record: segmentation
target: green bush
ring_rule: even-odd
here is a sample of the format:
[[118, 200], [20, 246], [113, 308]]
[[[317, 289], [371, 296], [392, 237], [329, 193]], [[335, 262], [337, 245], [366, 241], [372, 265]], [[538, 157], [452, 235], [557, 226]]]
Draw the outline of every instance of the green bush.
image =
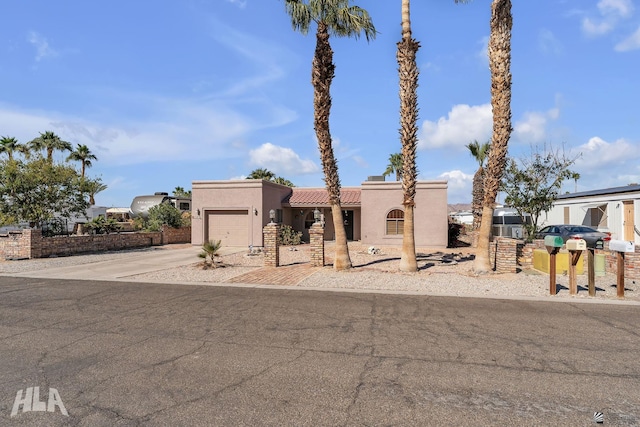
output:
[[112, 218], [107, 219], [103, 216], [98, 216], [85, 225], [96, 234], [109, 234], [120, 229], [120, 225], [118, 223], [116, 219]]
[[302, 232], [296, 232], [291, 226], [287, 225], [282, 225], [280, 228], [279, 240], [279, 244], [287, 246], [290, 245], [300, 245], [302, 241], [301, 242]]
[[148, 212], [149, 214], [146, 228], [152, 231], [160, 231], [161, 225], [167, 225], [173, 228], [180, 228], [183, 224], [182, 212], [171, 204], [167, 203], [161, 203], [161, 204], [151, 207]]

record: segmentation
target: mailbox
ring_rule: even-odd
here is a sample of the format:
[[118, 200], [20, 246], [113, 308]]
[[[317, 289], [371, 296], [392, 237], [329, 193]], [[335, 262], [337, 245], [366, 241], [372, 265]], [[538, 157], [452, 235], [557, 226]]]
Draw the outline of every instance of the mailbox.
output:
[[604, 249], [604, 243], [602, 239], [600, 239], [593, 241], [594, 242], [588, 244], [588, 248], [591, 249]]
[[613, 239], [609, 241], [609, 248], [611, 251], [624, 252], [634, 252], [635, 250], [635, 243], [631, 241], [615, 240], [613, 240]]
[[561, 236], [546, 235], [544, 239], [544, 245], [548, 247], [555, 248], [559, 248], [563, 246], [564, 242]]
[[571, 251], [586, 250], [587, 248], [586, 241], [583, 239], [568, 239], [566, 243], [566, 249]]

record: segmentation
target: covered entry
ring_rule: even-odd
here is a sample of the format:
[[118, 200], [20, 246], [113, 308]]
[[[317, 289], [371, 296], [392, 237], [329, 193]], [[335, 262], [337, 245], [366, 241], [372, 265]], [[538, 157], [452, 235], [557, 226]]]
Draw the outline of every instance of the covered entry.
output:
[[228, 247], [232, 246], [241, 247], [245, 247], [249, 245], [249, 219], [248, 210], [217, 210], [213, 211], [207, 211], [205, 229], [206, 231], [205, 240], [220, 240], [223, 247]]

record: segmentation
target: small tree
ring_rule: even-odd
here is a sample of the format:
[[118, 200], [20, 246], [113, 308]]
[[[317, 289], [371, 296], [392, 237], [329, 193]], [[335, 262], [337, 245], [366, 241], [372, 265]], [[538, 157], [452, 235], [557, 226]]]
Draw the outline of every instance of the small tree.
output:
[[173, 228], [178, 228], [182, 226], [183, 222], [181, 211], [169, 203], [163, 203], [149, 208], [148, 213], [147, 229], [154, 231], [159, 231], [162, 225], [167, 225]]
[[69, 218], [73, 216], [84, 215], [89, 205], [86, 200], [82, 185], [82, 180], [74, 168], [65, 164], [56, 164], [38, 154], [35, 159], [25, 160], [17, 159], [7, 160], [0, 160], [0, 218], [4, 221], [20, 222], [24, 221], [38, 227], [55, 217]]
[[302, 241], [302, 233], [295, 231], [290, 225], [283, 224], [280, 228], [280, 233], [278, 237], [280, 244], [284, 246], [295, 245], [300, 245]]
[[[563, 181], [572, 178], [576, 174], [568, 168], [575, 162], [576, 158], [569, 158], [561, 151], [545, 147], [541, 148], [533, 146], [530, 157], [524, 157], [517, 161], [512, 158], [507, 158], [507, 164], [501, 185], [501, 191], [506, 192], [505, 203], [515, 209], [523, 220], [527, 236], [527, 240], [531, 240], [533, 236], [537, 231], [539, 217], [542, 212], [548, 212], [557, 198]], [[524, 219], [526, 213], [531, 215], [532, 224], [527, 223]]]
[[216, 258], [220, 256], [218, 253], [221, 247], [221, 240], [211, 240], [206, 242], [202, 246], [202, 252], [197, 255], [201, 258], [204, 258], [204, 267], [210, 266], [216, 269]]

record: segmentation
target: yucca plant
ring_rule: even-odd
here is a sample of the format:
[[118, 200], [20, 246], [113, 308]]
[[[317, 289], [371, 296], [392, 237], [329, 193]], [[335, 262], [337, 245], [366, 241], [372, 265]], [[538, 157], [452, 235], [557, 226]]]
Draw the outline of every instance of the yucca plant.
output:
[[202, 244], [202, 252], [198, 254], [199, 257], [205, 259], [204, 263], [205, 267], [210, 266], [217, 269], [216, 258], [220, 256], [218, 252], [221, 248], [221, 240], [211, 240]]

